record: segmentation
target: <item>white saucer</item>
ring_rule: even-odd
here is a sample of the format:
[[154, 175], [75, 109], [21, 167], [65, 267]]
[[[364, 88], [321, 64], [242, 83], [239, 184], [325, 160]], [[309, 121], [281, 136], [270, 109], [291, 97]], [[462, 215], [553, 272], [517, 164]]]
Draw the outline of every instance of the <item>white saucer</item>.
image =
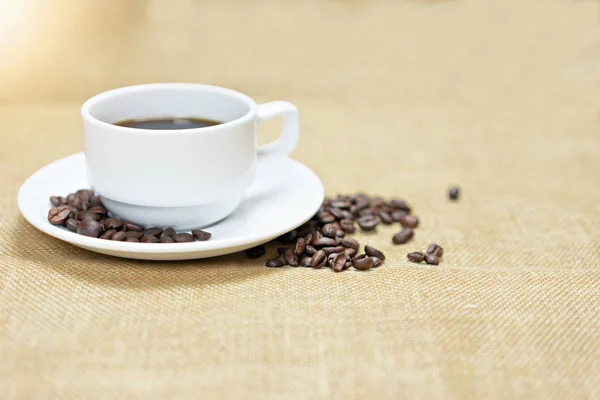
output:
[[49, 197], [53, 195], [64, 195], [89, 186], [87, 182], [84, 153], [78, 153], [56, 161], [40, 169], [24, 182], [18, 193], [18, 205], [23, 216], [36, 228], [50, 235], [80, 247], [100, 253], [127, 258], [151, 260], [178, 260], [204, 258], [233, 253], [267, 242], [301, 225], [308, 220], [317, 212], [324, 198], [324, 189], [318, 177], [305, 165], [286, 157], [268, 160], [258, 164], [257, 179], [248, 191], [241, 205], [230, 217], [204, 230], [212, 233], [212, 238], [205, 242], [162, 244], [133, 243], [105, 240], [88, 237], [71, 232], [64, 228], [51, 225], [46, 218], [50, 207]]

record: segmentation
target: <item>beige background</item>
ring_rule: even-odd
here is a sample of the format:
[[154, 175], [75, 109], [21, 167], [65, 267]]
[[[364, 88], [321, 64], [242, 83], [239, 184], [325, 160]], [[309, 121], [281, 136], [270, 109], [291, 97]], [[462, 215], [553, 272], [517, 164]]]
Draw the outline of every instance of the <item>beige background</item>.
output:
[[[104, 399], [153, 398], [334, 399], [600, 398], [600, 136], [600, 11], [597, 1], [575, 0], [393, 0], [128, 1], [0, 0], [0, 397], [10, 399]], [[19, 185], [40, 166], [82, 149], [78, 109], [82, 101], [97, 92], [122, 85], [160, 81], [183, 81], [213, 83], [238, 89], [262, 101], [286, 98], [300, 106], [302, 138], [294, 157], [319, 173], [328, 193], [365, 191], [407, 197], [423, 222], [412, 243], [397, 248], [389, 243], [394, 228], [360, 238], [387, 252], [386, 266], [366, 273], [303, 269], [269, 269], [238, 254], [204, 261], [157, 263], [128, 261], [83, 251], [38, 233], [19, 216], [15, 199]], [[435, 267], [407, 263], [404, 253], [425, 247], [432, 240], [447, 248], [442, 265]], [[448, 185], [457, 183], [465, 196], [455, 205], [444, 197]], [[276, 133], [278, 123], [269, 123], [261, 139], [266, 141]]]

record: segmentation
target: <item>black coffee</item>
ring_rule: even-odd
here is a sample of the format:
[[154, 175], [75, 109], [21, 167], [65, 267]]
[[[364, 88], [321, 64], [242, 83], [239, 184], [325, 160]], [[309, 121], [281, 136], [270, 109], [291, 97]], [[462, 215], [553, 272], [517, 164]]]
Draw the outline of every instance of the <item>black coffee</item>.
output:
[[176, 130], [202, 128], [221, 124], [222, 122], [207, 119], [191, 117], [178, 117], [176, 118], [160, 118], [138, 119], [131, 119], [113, 123], [113, 125], [131, 128], [158, 130]]

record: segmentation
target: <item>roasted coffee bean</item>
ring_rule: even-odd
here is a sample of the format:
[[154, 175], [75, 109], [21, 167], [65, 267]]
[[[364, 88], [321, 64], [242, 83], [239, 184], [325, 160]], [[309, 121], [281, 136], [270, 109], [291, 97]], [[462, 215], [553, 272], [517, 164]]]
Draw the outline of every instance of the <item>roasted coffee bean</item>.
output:
[[345, 219], [340, 221], [340, 225], [342, 230], [347, 233], [354, 233], [356, 230], [355, 224], [353, 220], [349, 219]]
[[111, 238], [111, 240], [116, 241], [124, 241], [126, 238], [126, 233], [122, 231], [117, 231]]
[[350, 214], [354, 217], [358, 217], [359, 216], [360, 208], [357, 206], [356, 205], [352, 205], [349, 210]]
[[331, 215], [333, 215], [336, 219], [340, 220], [345, 218], [346, 214], [341, 210], [336, 208], [331, 208], [329, 211]]
[[176, 232], [173, 228], [169, 227], [163, 231], [162, 235], [167, 236], [172, 236], [177, 233]]
[[387, 225], [392, 224], [394, 221], [392, 217], [389, 213], [384, 211], [380, 211], [379, 214], [378, 214], [382, 222]]
[[336, 246], [338, 242], [334, 239], [326, 237], [322, 237], [316, 241], [313, 238], [313, 247], [329, 247]]
[[410, 228], [414, 228], [418, 227], [419, 223], [419, 221], [418, 217], [410, 215], [409, 216], [408, 214], [401, 217], [399, 222], [400, 222], [403, 227]]
[[127, 242], [140, 243], [140, 239], [132, 237], [128, 237], [126, 238], [125, 238], [124, 242]]
[[427, 250], [427, 254], [432, 254], [438, 257], [442, 257], [443, 253], [443, 248], [437, 244], [433, 243], [431, 244], [430, 244]]
[[108, 218], [104, 223], [104, 228], [107, 229], [119, 229], [123, 226], [123, 222], [119, 219], [115, 218]]
[[295, 267], [295, 266], [299, 266], [299, 261], [298, 257], [295, 252], [291, 249], [288, 249], [285, 254], [285, 258], [288, 264]]
[[295, 254], [298, 256], [302, 255], [304, 253], [306, 245], [306, 242], [304, 238], [301, 237], [297, 239], [296, 244], [294, 250]]
[[322, 213], [319, 217], [320, 222], [323, 224], [331, 223], [335, 221], [335, 218], [331, 213], [327, 212], [326, 213]]
[[426, 254], [422, 252], [412, 252], [407, 254], [407, 258], [412, 262], [419, 263], [425, 260], [426, 256]]
[[51, 196], [50, 199], [50, 201], [53, 207], [57, 207], [66, 204], [66, 199], [62, 198], [64, 197], [56, 196]]
[[313, 235], [312, 233], [308, 233], [304, 238], [305, 239], [305, 243], [306, 245], [310, 245], [312, 243]]
[[100, 236], [100, 239], [110, 240], [115, 233], [117, 233], [116, 229], [110, 229], [106, 231]]
[[363, 259], [369, 257], [365, 254], [363, 253], [361, 254], [356, 255], [352, 258], [353, 262], [354, 260], [358, 260]]
[[102, 200], [101, 200], [100, 196], [96, 195], [90, 200], [90, 205], [93, 206], [103, 206]]
[[451, 187], [449, 190], [448, 195], [450, 200], [458, 200], [458, 199], [460, 195], [460, 191], [458, 187]]
[[345, 265], [348, 260], [348, 256], [345, 253], [341, 252], [343, 253], [338, 253], [334, 258], [332, 264], [332, 269], [336, 272], [341, 272], [344, 268]]
[[428, 254], [425, 259], [426, 263], [432, 265], [438, 265], [439, 263], [439, 257], [436, 256], [432, 254]]
[[369, 207], [370, 201], [367, 196], [363, 197], [358, 197], [358, 195], [355, 199], [355, 205], [360, 211]]
[[312, 234], [312, 239], [310, 243], [310, 244], [314, 246], [314, 243], [320, 240], [323, 236], [320, 230], [320, 229], [316, 231], [313, 231]]
[[327, 256], [328, 256], [333, 253], [337, 253], [344, 252], [345, 248], [341, 246], [337, 246], [333, 247], [325, 247], [321, 249], [321, 250], [325, 252]]
[[80, 210], [83, 210], [88, 207], [84, 207], [85, 203], [79, 197], [75, 196], [72, 201], [68, 202], [68, 205]]
[[348, 260], [347, 260], [345, 264], [343, 269], [345, 270], [349, 269], [352, 265], [352, 261]]
[[278, 257], [276, 258], [270, 259], [267, 261], [265, 265], [268, 267], [273, 268], [277, 268], [282, 267], [284, 266], [284, 262]]
[[389, 203], [390, 207], [396, 210], [403, 210], [409, 213], [411, 209], [403, 199], [392, 199]]
[[373, 261], [373, 267], [378, 267], [383, 264], [383, 262], [380, 258], [376, 257], [370, 257]]
[[394, 244], [402, 244], [406, 243], [413, 238], [414, 234], [414, 231], [410, 228], [404, 228], [404, 229], [393, 236], [392, 240]]
[[335, 208], [344, 209], [349, 209], [351, 205], [351, 203], [349, 200], [345, 199], [343, 200], [335, 200], [330, 203], [330, 206]]
[[141, 232], [133, 231], [129, 231], [127, 232], [126, 233], [126, 238], [135, 238], [139, 239], [142, 237], [142, 233]]
[[354, 259], [352, 263], [355, 269], [362, 271], [368, 270], [372, 268], [374, 264], [374, 260], [373, 259], [369, 257], [365, 257], [365, 258], [358, 259]]
[[312, 257], [311, 262], [311, 266], [314, 268], [321, 268], [326, 264], [327, 260], [327, 256], [324, 251], [320, 250], [319, 249]]
[[335, 238], [337, 229], [333, 224], [327, 224], [322, 228], [322, 232], [323, 236], [331, 238]]
[[48, 216], [48, 220], [51, 224], [56, 225], [61, 225], [65, 223], [69, 217], [71, 210], [68, 206], [57, 206], [59, 207], [54, 207], [49, 210]]
[[149, 228], [144, 231], [144, 236], [148, 235], [152, 236], [156, 236], [156, 237], [160, 236], [163, 232], [163, 230], [159, 228]]
[[302, 258], [300, 262], [300, 265], [304, 267], [310, 267], [311, 265], [312, 258], [308, 256], [306, 256]]
[[296, 230], [293, 230], [289, 232], [280, 236], [277, 240], [282, 243], [286, 244], [290, 243], [294, 243], [298, 236], [298, 235]]
[[371, 216], [364, 216], [366, 217], [362, 217], [358, 220], [358, 224], [362, 230], [367, 231], [371, 231], [375, 229], [379, 223], [379, 221], [377, 217]]
[[407, 215], [407, 212], [404, 210], [400, 209], [398, 210], [394, 210], [391, 215], [394, 221], [396, 222], [400, 222], [401, 218], [406, 215]]
[[101, 235], [103, 228], [98, 222], [93, 219], [84, 219], [78, 223], [77, 232], [79, 234], [91, 237], [97, 238]]
[[278, 255], [282, 255], [286, 253], [289, 249], [290, 248], [284, 247], [280, 247], [276, 249], [278, 250], [277, 251]]
[[192, 230], [192, 234], [197, 240], [202, 241], [206, 241], [210, 239], [212, 235], [211, 233], [201, 230], [197, 229], [196, 230]]
[[78, 209], [74, 207], [66, 205], [69, 207], [71, 211], [69, 215], [69, 218], [72, 218], [77, 220], [77, 215], [81, 210]]
[[104, 226], [104, 225], [107, 219], [106, 218], [102, 218], [99, 220], [98, 221], [103, 228]]
[[172, 237], [174, 241], [178, 243], [189, 242], [194, 242], [194, 240], [195, 240], [193, 235], [189, 233], [178, 233], [172, 236]]
[[335, 258], [339, 253], [332, 253], [327, 256], [327, 261], [326, 265], [330, 267], [333, 267], [333, 263]]
[[245, 254], [250, 258], [258, 258], [264, 256], [266, 252], [266, 250], [265, 246], [259, 245], [245, 250]]
[[132, 223], [126, 222], [125, 222], [123, 226], [123, 230], [127, 232], [127, 231], [131, 231], [142, 232], [144, 229], [140, 226]]
[[94, 196], [95, 195], [93, 191], [88, 189], [81, 189], [76, 192], [76, 194], [83, 202], [87, 202], [91, 200]]
[[359, 243], [353, 238], [345, 238], [341, 240], [341, 245], [347, 248], [351, 248], [357, 251], [359, 248]]
[[305, 250], [305, 255], [306, 253], [309, 257], [310, 256], [314, 255], [317, 251], [314, 247], [310, 245], [306, 245]]
[[384, 253], [377, 249], [371, 246], [367, 245], [365, 247], [365, 252], [368, 256], [375, 257], [376, 257], [382, 260], [383, 261], [385, 260], [385, 256]]
[[78, 197], [75, 193], [72, 193], [68, 195], [66, 199], [67, 199], [67, 204], [69, 204], [70, 205], [75, 198]]
[[348, 258], [352, 258], [358, 252], [355, 249], [351, 248], [346, 248], [345, 247], [344, 252], [348, 257]]
[[88, 207], [87, 211], [93, 213], [101, 215], [107, 215], [107, 209], [101, 206], [93, 206], [89, 208]]
[[87, 219], [92, 219], [96, 221], [99, 221], [101, 218], [102, 217], [98, 214], [93, 213], [88, 211], [80, 211], [77, 215], [77, 219], [80, 221]]
[[370, 216], [372, 217], [376, 215], [376, 211], [374, 209], [370, 208], [365, 208], [367, 209], [363, 209], [359, 212], [359, 216], [361, 217], [365, 217]]
[[380, 197], [376, 197], [372, 199], [371, 200], [370, 206], [373, 208], [379, 208], [383, 207], [386, 203], [384, 199]]
[[69, 218], [65, 223], [65, 225], [69, 231], [74, 232], [78, 231], [77, 230], [78, 223], [77, 219], [73, 218]]
[[346, 236], [346, 234], [343, 230], [339, 229], [336, 232], [336, 238], [342, 238]]
[[158, 239], [156, 236], [150, 235], [144, 235], [140, 238], [140, 242], [145, 243], [158, 243]]
[[172, 237], [170, 236], [164, 235], [164, 233], [160, 236], [159, 243], [174, 243], [174, 241]]

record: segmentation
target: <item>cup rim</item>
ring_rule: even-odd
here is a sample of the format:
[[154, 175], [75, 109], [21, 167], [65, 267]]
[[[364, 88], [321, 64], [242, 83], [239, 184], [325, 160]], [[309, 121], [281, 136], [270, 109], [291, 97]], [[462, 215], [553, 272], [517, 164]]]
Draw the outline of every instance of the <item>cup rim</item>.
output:
[[[133, 85], [113, 89], [97, 94], [85, 101], [81, 108], [81, 115], [83, 119], [101, 128], [108, 128], [130, 133], [137, 133], [146, 135], [150, 134], [155, 135], [172, 135], [176, 133], [180, 135], [208, 133], [213, 131], [237, 126], [245, 123], [253, 118], [256, 112], [257, 106], [256, 102], [248, 96], [235, 90], [213, 85], [190, 83], [153, 83], [149, 84]], [[95, 105], [110, 98], [126, 92], [141, 92], [149, 90], [161, 89], [173, 88], [177, 89], [188, 88], [213, 92], [221, 92], [242, 101], [248, 105], [248, 112], [242, 116], [234, 120], [207, 127], [184, 129], [163, 129], [159, 130], [153, 129], [145, 129], [126, 127], [115, 125], [102, 121], [91, 114], [90, 109]]]

